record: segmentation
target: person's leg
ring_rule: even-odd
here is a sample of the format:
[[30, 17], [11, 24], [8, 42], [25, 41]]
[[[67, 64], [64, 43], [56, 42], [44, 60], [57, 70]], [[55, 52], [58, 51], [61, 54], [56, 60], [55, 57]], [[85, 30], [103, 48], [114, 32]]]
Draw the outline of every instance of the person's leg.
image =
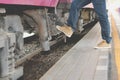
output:
[[101, 27], [101, 32], [102, 38], [104, 41], [105, 39], [107, 43], [110, 43], [111, 39], [110, 34], [110, 25], [108, 19], [108, 17], [106, 9], [106, 0], [99, 0], [101, 1], [97, 0], [92, 0], [92, 2], [94, 6], [94, 8], [99, 17], [99, 19]]
[[99, 19], [101, 27], [101, 34], [103, 41], [98, 44], [96, 48], [110, 48], [110, 44], [109, 43], [111, 42], [110, 31], [110, 24], [109, 24], [107, 12], [106, 7], [106, 0], [99, 0], [101, 1], [97, 0], [92, 0], [92, 2], [94, 6], [94, 8], [99, 17]]
[[80, 9], [91, 2], [91, 0], [74, 0], [71, 5], [71, 6], [68, 19], [67, 22], [68, 25], [72, 27], [73, 30], [76, 30], [77, 27], [76, 26], [78, 20], [79, 14]]
[[66, 36], [71, 37], [74, 31], [76, 30], [77, 26], [76, 26], [78, 19], [79, 10], [84, 6], [90, 3], [92, 1], [90, 0], [74, 0], [71, 5], [70, 12], [69, 13], [69, 17], [67, 21], [67, 25], [61, 26], [56, 26], [57, 29], [65, 34]]

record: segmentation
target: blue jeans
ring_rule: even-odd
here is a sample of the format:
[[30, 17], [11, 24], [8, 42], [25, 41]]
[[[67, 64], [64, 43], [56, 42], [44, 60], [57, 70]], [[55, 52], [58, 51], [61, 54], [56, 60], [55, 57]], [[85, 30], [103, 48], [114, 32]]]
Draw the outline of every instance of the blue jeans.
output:
[[102, 39], [106, 40], [107, 43], [110, 43], [111, 39], [110, 34], [110, 27], [108, 19], [108, 17], [106, 9], [106, 0], [74, 0], [71, 5], [69, 17], [67, 21], [67, 24], [72, 27], [72, 28], [74, 32], [77, 28], [77, 24], [76, 26], [78, 20], [79, 10], [86, 5], [92, 2], [94, 7], [95, 12], [98, 14], [101, 27], [101, 31]]

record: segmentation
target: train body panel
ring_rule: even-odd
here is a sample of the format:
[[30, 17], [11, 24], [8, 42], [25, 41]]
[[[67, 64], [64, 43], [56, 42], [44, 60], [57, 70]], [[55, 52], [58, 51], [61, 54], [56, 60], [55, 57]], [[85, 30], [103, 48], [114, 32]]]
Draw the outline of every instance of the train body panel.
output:
[[71, 2], [71, 0], [0, 0], [0, 4], [12, 4], [23, 5], [27, 5], [40, 6], [52, 7], [56, 7], [59, 1], [60, 2], [62, 3], [67, 2]]

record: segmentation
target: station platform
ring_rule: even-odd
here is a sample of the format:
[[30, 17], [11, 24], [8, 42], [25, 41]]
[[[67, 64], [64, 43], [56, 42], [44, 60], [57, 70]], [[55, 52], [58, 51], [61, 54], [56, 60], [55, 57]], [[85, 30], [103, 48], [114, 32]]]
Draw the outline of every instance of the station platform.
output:
[[110, 80], [120, 80], [120, 21], [119, 23], [120, 19], [120, 13], [118, 8], [114, 6], [116, 5], [113, 3], [111, 3], [110, 12], [111, 10], [111, 18], [110, 16], [111, 20], [110, 18], [111, 23], [112, 33], [112, 52], [110, 62], [111, 62], [110, 65], [110, 70], [109, 74], [111, 74], [109, 76]]
[[119, 36], [120, 34], [120, 10], [118, 9], [112, 9], [111, 15], [112, 13], [113, 15], [117, 29], [119, 32]]
[[[111, 2], [110, 4], [111, 6], [109, 9], [110, 13], [109, 14], [109, 19], [111, 27], [111, 32], [112, 40], [111, 45], [112, 45], [111, 49], [95, 49], [94, 47], [101, 41], [100, 30], [100, 26], [99, 21], [79, 42], [66, 53], [54, 66], [47, 71], [45, 75], [44, 75], [38, 80], [120, 80], [120, 10], [115, 9], [114, 6]], [[113, 7], [114, 9], [112, 9]]]
[[45, 75], [44, 75], [38, 80], [108, 80], [109, 61], [109, 54], [111, 53], [111, 49], [95, 49], [94, 47], [101, 41], [100, 30], [100, 25], [98, 22], [80, 41], [65, 54], [54, 66], [47, 71]]

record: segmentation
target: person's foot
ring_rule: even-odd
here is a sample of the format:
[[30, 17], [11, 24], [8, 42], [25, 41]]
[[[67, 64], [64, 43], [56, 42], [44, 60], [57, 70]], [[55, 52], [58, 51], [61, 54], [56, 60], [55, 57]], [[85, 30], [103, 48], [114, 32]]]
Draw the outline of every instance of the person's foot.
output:
[[104, 39], [103, 41], [102, 41], [95, 47], [96, 49], [103, 48], [111, 48], [111, 44], [106, 42]]
[[62, 26], [58, 26], [57, 24], [56, 28], [60, 31], [64, 33], [67, 37], [71, 37], [73, 33], [73, 31], [71, 27], [66, 25]]

